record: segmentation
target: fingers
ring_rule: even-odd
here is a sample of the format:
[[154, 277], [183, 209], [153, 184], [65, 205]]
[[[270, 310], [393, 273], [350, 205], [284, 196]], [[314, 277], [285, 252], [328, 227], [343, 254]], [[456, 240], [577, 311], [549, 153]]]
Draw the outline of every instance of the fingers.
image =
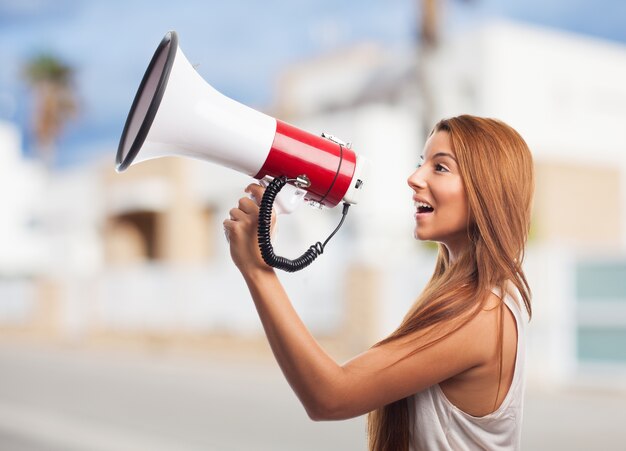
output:
[[244, 212], [244, 213], [252, 215], [258, 214], [259, 207], [255, 201], [255, 200], [246, 197], [239, 199], [238, 206], [238, 208]]
[[236, 222], [231, 219], [227, 219], [223, 221], [223, 225], [224, 233], [226, 239], [230, 244], [230, 235], [233, 230], [234, 230], [235, 223]]
[[245, 220], [248, 215], [243, 211], [239, 208], [236, 207], [229, 210], [229, 219], [234, 222]]
[[260, 205], [265, 189], [264, 187], [256, 183], [252, 183], [246, 187], [245, 192], [249, 193], [251, 195], [252, 199], [256, 204], [256, 205]]
[[244, 197], [240, 199], [237, 206], [229, 210], [229, 218], [223, 221], [224, 232], [227, 240], [230, 241], [230, 235], [237, 232], [238, 227], [236, 223], [244, 223], [249, 220], [256, 223], [259, 209], [258, 205], [262, 198], [265, 188], [255, 183], [252, 183], [246, 187], [245, 192], [249, 193], [251, 197]]
[[253, 223], [250, 220], [250, 216], [238, 208], [232, 208], [229, 212], [229, 218], [223, 221], [223, 226], [225, 237], [229, 243], [231, 236], [240, 236], [241, 233], [246, 233], [245, 230]]

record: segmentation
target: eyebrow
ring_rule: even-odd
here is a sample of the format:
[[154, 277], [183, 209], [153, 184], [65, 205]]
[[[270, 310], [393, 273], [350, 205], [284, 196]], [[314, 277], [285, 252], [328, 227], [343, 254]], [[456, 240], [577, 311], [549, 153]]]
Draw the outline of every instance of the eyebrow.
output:
[[[448, 157], [457, 162], [456, 158], [451, 154], [446, 152], [438, 152], [432, 156], [432, 158], [441, 157]], [[420, 159], [423, 161], [424, 160], [424, 156], [422, 155], [420, 155]]]

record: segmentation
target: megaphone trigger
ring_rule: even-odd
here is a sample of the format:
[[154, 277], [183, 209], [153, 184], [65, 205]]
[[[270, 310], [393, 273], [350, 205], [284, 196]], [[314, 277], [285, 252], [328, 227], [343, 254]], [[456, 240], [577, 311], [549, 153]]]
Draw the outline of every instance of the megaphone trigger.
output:
[[[285, 214], [290, 214], [298, 208], [303, 202], [307, 191], [291, 184], [286, 184], [277, 195], [273, 205], [275, 210], [278, 215]], [[273, 178], [269, 177], [265, 177], [259, 181], [259, 184], [265, 188], [269, 185]], [[256, 201], [260, 202], [260, 198]]]

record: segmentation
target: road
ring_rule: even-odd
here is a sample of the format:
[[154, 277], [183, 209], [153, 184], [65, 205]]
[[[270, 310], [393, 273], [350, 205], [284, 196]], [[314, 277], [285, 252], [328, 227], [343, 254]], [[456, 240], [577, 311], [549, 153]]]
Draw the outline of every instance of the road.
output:
[[217, 356], [198, 357], [116, 352], [86, 352], [81, 350], [41, 349], [31, 346], [0, 344], [0, 449], [61, 451], [127, 451], [149, 450], [153, 451], [330, 450], [365, 449], [365, 422], [363, 418], [343, 422], [317, 423], [310, 421], [275, 364], [267, 358], [255, 358], [244, 361]]
[[[347, 421], [318, 423], [310, 421], [274, 363], [265, 357], [241, 359], [227, 358], [223, 355], [187, 356], [157, 353], [121, 352], [46, 347], [2, 342], [0, 346], [0, 449], [12, 451], [209, 451], [366, 450], [364, 417]], [[530, 389], [526, 398], [524, 450], [626, 450], [626, 429], [622, 426], [626, 413], [626, 396], [614, 393], [564, 392], [549, 393]]]

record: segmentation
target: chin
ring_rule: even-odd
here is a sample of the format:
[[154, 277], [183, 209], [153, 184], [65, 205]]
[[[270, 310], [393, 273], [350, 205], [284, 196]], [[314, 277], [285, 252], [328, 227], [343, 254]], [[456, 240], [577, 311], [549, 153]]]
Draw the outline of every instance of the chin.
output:
[[430, 237], [422, 231], [418, 230], [415, 230], [413, 234], [414, 239], [421, 241], [432, 241], [431, 237]]

